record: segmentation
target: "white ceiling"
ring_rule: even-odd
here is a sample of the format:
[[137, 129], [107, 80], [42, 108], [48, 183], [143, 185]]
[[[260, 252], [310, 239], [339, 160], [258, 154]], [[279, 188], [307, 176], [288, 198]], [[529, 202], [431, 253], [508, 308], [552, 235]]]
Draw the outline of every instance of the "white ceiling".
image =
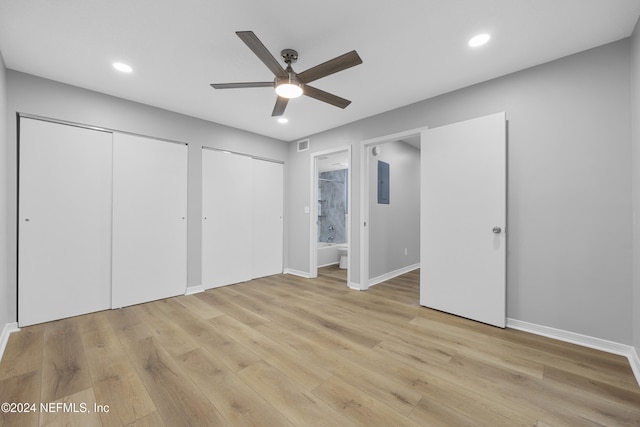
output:
[[[293, 140], [389, 110], [629, 36], [640, 14], [640, 0], [325, 0], [321, 1], [281, 0], [0, 0], [0, 46], [7, 68], [13, 69], [284, 140]], [[355, 48], [363, 60], [363, 64], [314, 82], [313, 86], [353, 101], [344, 111], [306, 96], [290, 101], [285, 114], [291, 122], [282, 126], [271, 116], [276, 94], [269, 88], [214, 90], [208, 84], [249, 81], [270, 81], [274, 76], [234, 33], [240, 30], [252, 30], [278, 60], [281, 49], [295, 48], [301, 56], [293, 69], [300, 72]], [[467, 47], [468, 38], [483, 31], [493, 35], [488, 45], [476, 50]], [[110, 65], [113, 61], [128, 62], [135, 70], [130, 76], [117, 73]]]

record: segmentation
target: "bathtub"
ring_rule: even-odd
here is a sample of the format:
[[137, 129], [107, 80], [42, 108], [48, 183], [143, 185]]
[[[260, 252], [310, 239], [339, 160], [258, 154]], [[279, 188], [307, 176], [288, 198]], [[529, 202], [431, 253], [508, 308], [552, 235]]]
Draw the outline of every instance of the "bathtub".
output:
[[339, 264], [340, 260], [338, 253], [338, 247], [342, 247], [346, 248], [348, 245], [345, 243], [337, 243], [317, 242], [317, 266], [322, 267], [335, 264]]

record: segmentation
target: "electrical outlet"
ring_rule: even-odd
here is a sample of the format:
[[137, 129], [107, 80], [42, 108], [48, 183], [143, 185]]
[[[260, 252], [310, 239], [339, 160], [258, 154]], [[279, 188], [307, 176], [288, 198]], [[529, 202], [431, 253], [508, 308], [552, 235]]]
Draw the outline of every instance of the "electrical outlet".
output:
[[408, 250], [406, 247], [404, 250], [404, 254], [405, 256], [408, 255]]

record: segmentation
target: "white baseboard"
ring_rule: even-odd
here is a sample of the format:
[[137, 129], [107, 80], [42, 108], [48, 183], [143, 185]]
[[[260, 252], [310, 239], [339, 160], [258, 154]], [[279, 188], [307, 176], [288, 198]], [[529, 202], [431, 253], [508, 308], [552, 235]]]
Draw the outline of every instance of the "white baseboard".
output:
[[283, 274], [288, 274], [305, 278], [310, 278], [310, 274], [309, 273], [297, 270], [286, 268], [285, 270], [284, 268]]
[[578, 345], [602, 351], [627, 357], [637, 382], [640, 386], [640, 360], [634, 347], [606, 340], [572, 332], [513, 319], [507, 318], [506, 327], [519, 330]]
[[631, 347], [631, 351], [629, 356], [628, 357], [631, 367], [632, 370], [639, 385], [640, 385], [640, 358], [636, 349], [637, 348]]
[[318, 265], [317, 268], [328, 267], [326, 266], [337, 265], [341, 263], [339, 262], [333, 262], [325, 264], [321, 265]]
[[355, 290], [362, 291], [363, 290], [360, 285], [359, 283], [351, 282], [348, 283], [348, 288], [353, 289], [351, 290]]
[[0, 336], [0, 360], [1, 360], [9, 338], [9, 335], [14, 332], [19, 331], [18, 324], [16, 323], [7, 323], [4, 327], [1, 335]]
[[195, 286], [187, 287], [186, 292], [185, 290], [185, 295], [190, 295], [199, 293], [205, 291], [205, 289], [202, 285], [199, 285]]
[[394, 278], [420, 268], [420, 263], [411, 265], [385, 274], [374, 278], [369, 279], [369, 286], [373, 286], [375, 285]]

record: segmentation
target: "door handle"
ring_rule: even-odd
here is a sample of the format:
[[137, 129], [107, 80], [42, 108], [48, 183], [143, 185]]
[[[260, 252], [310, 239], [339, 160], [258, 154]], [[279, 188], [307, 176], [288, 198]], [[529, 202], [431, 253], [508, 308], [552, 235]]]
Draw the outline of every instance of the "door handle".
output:
[[493, 226], [492, 232], [496, 234], [500, 234], [502, 231], [501, 227], [497, 226], [495, 226], [494, 228]]

